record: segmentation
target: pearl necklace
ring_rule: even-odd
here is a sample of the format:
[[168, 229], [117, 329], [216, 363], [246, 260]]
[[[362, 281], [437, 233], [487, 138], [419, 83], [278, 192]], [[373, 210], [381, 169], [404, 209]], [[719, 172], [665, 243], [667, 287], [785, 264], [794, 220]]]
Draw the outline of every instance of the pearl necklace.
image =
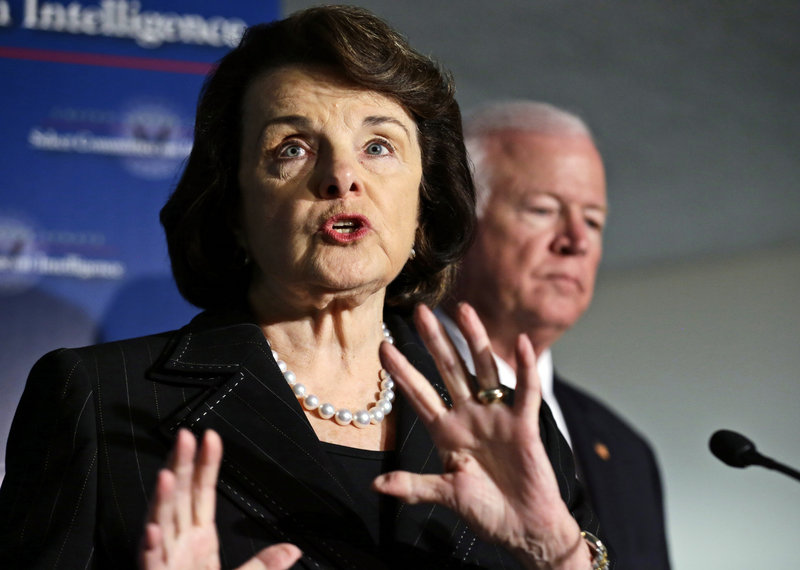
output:
[[[272, 355], [280, 369], [286, 381], [292, 388], [295, 395], [301, 402], [304, 409], [308, 411], [316, 410], [319, 416], [324, 419], [332, 419], [338, 424], [344, 426], [352, 423], [356, 427], [365, 428], [370, 425], [379, 424], [392, 411], [392, 403], [395, 398], [394, 381], [386, 370], [381, 368], [378, 375], [380, 392], [377, 400], [366, 407], [353, 413], [348, 408], [337, 408], [329, 403], [321, 403], [319, 398], [315, 394], [308, 393], [305, 385], [298, 382], [296, 376], [279, 357], [274, 349]], [[386, 341], [393, 344], [394, 340], [386, 325], [382, 322], [382, 332]]]

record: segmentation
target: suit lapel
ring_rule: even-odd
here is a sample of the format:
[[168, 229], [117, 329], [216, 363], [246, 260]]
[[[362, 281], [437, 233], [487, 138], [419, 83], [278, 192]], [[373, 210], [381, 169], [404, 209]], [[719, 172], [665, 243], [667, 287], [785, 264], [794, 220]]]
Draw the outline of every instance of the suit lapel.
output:
[[[398, 396], [397, 413], [396, 451], [400, 469], [416, 473], [442, 472], [435, 446], [426, 429], [408, 401], [399, 392]], [[416, 369], [429, 380], [448, 406], [453, 405], [431, 357], [422, 347], [422, 343], [406, 322], [399, 318], [389, 319], [387, 323], [395, 339], [395, 345]]]
[[[281, 540], [293, 539], [309, 554], [332, 543], [343, 553], [354, 535], [370, 536], [347, 483], [328, 457], [271, 354], [260, 327], [240, 317], [230, 322], [211, 322], [204, 316], [183, 329], [148, 374], [153, 380], [185, 390], [192, 387], [195, 396], [163, 422], [160, 430], [171, 438], [180, 427], [190, 428], [199, 438], [206, 429], [215, 429], [223, 439], [225, 447], [219, 490], [254, 519], [272, 529], [280, 527]], [[398, 556], [418, 560], [422, 551], [465, 559], [475, 543], [475, 535], [447, 508], [431, 505], [406, 505], [398, 503], [394, 514], [390, 542], [400, 545]], [[441, 473], [443, 468], [432, 439], [409, 403], [400, 394], [396, 403], [396, 468], [414, 473]], [[448, 405], [452, 402], [431, 358], [412, 329], [401, 317], [387, 315], [386, 321], [395, 339], [395, 345], [430, 382]], [[349, 555], [355, 560], [364, 553], [354, 550]], [[266, 492], [280, 488], [280, 497]]]
[[[361, 519], [356, 516], [351, 491], [338, 475], [336, 468], [327, 456], [275, 361], [259, 327], [252, 323], [241, 322], [230, 325], [207, 327], [190, 324], [151, 372], [151, 377], [165, 383], [198, 385], [206, 387], [188, 405], [163, 422], [162, 431], [172, 435], [181, 427], [188, 428], [199, 437], [207, 429], [215, 429], [225, 444], [223, 463], [220, 474], [220, 489], [247, 512], [262, 522], [280, 519], [299, 533], [318, 532], [319, 520], [327, 521], [326, 528], [353, 531]], [[281, 488], [279, 497], [267, 491]], [[347, 524], [330, 524], [336, 521], [347, 521]], [[294, 513], [305, 513], [301, 518]]]
[[612, 453], [615, 441], [612, 434], [608, 432], [603, 422], [598, 419], [594, 408], [587, 406], [577, 396], [573, 388], [566, 384], [562, 378], [554, 374], [554, 392], [561, 406], [573, 444], [573, 455], [590, 502], [597, 511], [604, 510], [606, 497], [609, 493], [599, 493], [597, 489], [602, 489], [615, 484], [617, 464], [616, 454]]
[[[431, 504], [408, 505], [398, 502], [393, 533], [394, 543], [408, 551], [396, 553], [401, 557], [407, 556], [409, 561], [418, 561], [419, 551], [424, 552], [428, 563], [433, 564], [436, 556], [442, 556], [442, 565], [450, 558], [465, 559], [475, 543], [476, 538], [463, 521], [447, 508]], [[397, 469], [414, 473], [443, 473], [443, 467], [436, 448], [426, 428], [404, 396], [399, 392], [397, 403], [397, 428], [396, 437]], [[432, 358], [413, 329], [402, 319], [396, 316], [385, 319], [395, 339], [395, 345], [424, 377], [428, 379], [447, 405], [452, 407], [452, 401]]]

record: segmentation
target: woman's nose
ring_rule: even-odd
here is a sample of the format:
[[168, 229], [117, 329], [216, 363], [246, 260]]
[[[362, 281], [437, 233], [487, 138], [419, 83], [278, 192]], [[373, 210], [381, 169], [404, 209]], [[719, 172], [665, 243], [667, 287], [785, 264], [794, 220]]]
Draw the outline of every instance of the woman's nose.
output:
[[325, 199], [341, 198], [352, 192], [360, 192], [364, 189], [358, 173], [358, 165], [356, 159], [345, 156], [341, 153], [326, 157], [321, 163], [322, 170], [318, 190], [319, 197]]

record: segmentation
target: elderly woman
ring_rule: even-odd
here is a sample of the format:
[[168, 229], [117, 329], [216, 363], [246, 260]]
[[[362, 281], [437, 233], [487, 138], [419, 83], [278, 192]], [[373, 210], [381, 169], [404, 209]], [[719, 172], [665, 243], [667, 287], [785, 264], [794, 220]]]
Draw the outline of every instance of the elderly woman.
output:
[[499, 386], [484, 329], [469, 306], [460, 308], [459, 323], [476, 357], [477, 379], [469, 377], [429, 309], [445, 292], [473, 226], [473, 190], [461, 135], [459, 112], [449, 80], [382, 21], [356, 8], [331, 7], [308, 10], [276, 23], [253, 27], [207, 80], [198, 108], [194, 147], [180, 183], [162, 212], [175, 277], [183, 296], [206, 311], [181, 330], [127, 341], [48, 354], [33, 368], [8, 441], [8, 473], [0, 494], [0, 564], [4, 568], [126, 568], [139, 562], [144, 568], [287, 567], [301, 554], [302, 568], [469, 567], [592, 568], [603, 556], [591, 534], [597, 532], [576, 484], [569, 452], [540, 401], [533, 351], [527, 338], [518, 340], [519, 387], [513, 406]]

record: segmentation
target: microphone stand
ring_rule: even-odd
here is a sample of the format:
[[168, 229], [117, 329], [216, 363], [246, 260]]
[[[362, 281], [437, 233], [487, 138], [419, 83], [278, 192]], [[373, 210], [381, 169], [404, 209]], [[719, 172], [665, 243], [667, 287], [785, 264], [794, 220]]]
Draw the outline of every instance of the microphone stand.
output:
[[766, 468], [780, 472], [796, 480], [800, 481], [800, 472], [788, 466], [778, 462], [772, 459], [759, 454], [759, 460], [753, 463]]

